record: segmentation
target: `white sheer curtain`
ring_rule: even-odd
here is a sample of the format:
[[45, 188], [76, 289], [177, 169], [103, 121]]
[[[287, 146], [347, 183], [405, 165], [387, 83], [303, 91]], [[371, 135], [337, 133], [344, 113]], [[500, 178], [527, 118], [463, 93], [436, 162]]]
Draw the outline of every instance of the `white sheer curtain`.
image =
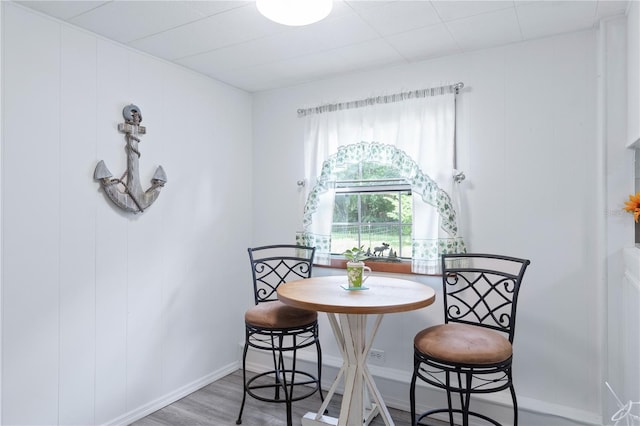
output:
[[[359, 108], [309, 115], [305, 117], [305, 158], [306, 200], [303, 223], [303, 231], [298, 234], [298, 242], [316, 246], [316, 262], [323, 264], [329, 264], [334, 193], [329, 167], [337, 161], [346, 161], [342, 158], [336, 160], [335, 156], [341, 148], [342, 156], [353, 157], [355, 148], [347, 150], [342, 148], [364, 141], [375, 142], [395, 148], [386, 158], [370, 158], [369, 160], [393, 162], [413, 160], [420, 170], [406, 171], [405, 177], [411, 181], [414, 199], [412, 268], [415, 273], [435, 273], [439, 266], [439, 255], [443, 252], [464, 251], [464, 244], [457, 234], [456, 207], [451, 202], [450, 194], [453, 188], [455, 120], [455, 94], [447, 94], [437, 96], [408, 99], [400, 102], [376, 104]], [[362, 155], [386, 157], [380, 149], [368, 149], [361, 146], [358, 152]]]

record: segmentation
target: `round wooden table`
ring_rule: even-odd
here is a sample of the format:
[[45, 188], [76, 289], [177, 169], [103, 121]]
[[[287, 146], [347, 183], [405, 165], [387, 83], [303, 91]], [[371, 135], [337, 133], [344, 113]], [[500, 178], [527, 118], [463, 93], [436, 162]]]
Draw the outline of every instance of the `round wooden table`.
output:
[[[343, 359], [343, 364], [321, 407], [317, 413], [307, 413], [302, 420], [302, 425], [318, 425], [361, 426], [369, 423], [374, 416], [380, 413], [387, 426], [394, 424], [366, 364], [366, 359], [384, 314], [410, 311], [428, 306], [435, 301], [435, 292], [431, 287], [414, 281], [378, 276], [371, 276], [365, 281], [363, 290], [347, 290], [347, 276], [327, 276], [312, 278], [281, 284], [277, 290], [279, 299], [286, 304], [305, 309], [326, 312]], [[344, 376], [344, 391], [339, 418], [337, 419], [323, 415], [340, 382]], [[377, 314], [374, 324], [367, 338], [367, 315]], [[373, 404], [365, 410], [365, 389], [369, 392]]]

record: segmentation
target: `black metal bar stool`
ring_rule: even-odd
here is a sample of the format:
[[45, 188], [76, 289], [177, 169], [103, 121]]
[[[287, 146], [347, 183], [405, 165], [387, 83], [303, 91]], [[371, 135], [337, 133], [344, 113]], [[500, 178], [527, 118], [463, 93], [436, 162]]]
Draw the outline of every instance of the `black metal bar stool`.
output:
[[[428, 425], [424, 422], [435, 413], [448, 413], [449, 424], [454, 425], [454, 413], [457, 424], [468, 426], [470, 416], [481, 419], [493, 425], [500, 426], [498, 422], [484, 414], [470, 410], [471, 394], [498, 392], [509, 388], [512, 397], [514, 414], [513, 425], [517, 426], [518, 420], [517, 400], [512, 379], [512, 345], [515, 331], [516, 309], [520, 285], [530, 260], [487, 254], [451, 254], [442, 256], [444, 323], [420, 331], [414, 338], [414, 370], [410, 387], [410, 398], [412, 425]], [[446, 391], [448, 407], [428, 411], [416, 416], [416, 404], [415, 387], [418, 379]], [[454, 408], [452, 393], [459, 396], [459, 408]]]
[[[284, 304], [277, 299], [277, 289], [280, 284], [290, 281], [311, 277], [315, 247], [288, 245], [271, 245], [248, 249], [252, 270], [254, 290], [255, 306], [245, 312], [245, 343], [243, 353], [243, 398], [236, 424], [242, 424], [242, 415], [247, 394], [256, 399], [267, 402], [284, 403], [286, 407], [287, 425], [292, 426], [292, 403], [308, 397], [318, 391], [322, 401], [324, 397], [320, 386], [322, 361], [320, 342], [318, 336], [317, 312], [292, 307]], [[274, 368], [248, 379], [246, 373], [246, 360], [249, 347], [270, 352]], [[316, 345], [317, 359], [317, 376], [297, 369], [297, 350]], [[291, 360], [285, 364], [285, 353], [291, 353]]]

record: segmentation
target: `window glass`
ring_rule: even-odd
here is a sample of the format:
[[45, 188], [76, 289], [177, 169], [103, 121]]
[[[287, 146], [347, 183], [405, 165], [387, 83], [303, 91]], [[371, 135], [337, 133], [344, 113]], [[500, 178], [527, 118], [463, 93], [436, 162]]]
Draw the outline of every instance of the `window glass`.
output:
[[356, 246], [363, 246], [372, 256], [410, 259], [411, 255], [412, 199], [410, 186], [395, 167], [369, 162], [362, 162], [358, 164], [351, 164], [336, 172], [336, 185], [331, 244], [331, 254], [342, 254], [345, 250]]

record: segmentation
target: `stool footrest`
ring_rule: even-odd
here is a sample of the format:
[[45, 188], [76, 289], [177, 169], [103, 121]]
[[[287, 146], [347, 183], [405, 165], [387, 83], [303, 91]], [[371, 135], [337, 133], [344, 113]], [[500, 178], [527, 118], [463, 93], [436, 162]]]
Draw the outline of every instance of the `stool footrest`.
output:
[[[450, 412], [463, 415], [463, 411], [459, 409], [454, 409], [442, 408], [440, 409], [435, 409], [424, 412], [418, 415], [416, 422], [416, 426], [431, 426], [428, 424], [423, 422], [423, 419], [427, 418], [433, 414], [446, 413], [450, 413]], [[490, 423], [495, 426], [502, 426], [501, 424], [494, 420], [480, 413], [475, 412], [471, 411], [467, 411], [468, 415], [482, 419]], [[439, 419], [440, 422], [444, 420]]]
[[[320, 386], [318, 379], [311, 374], [303, 371], [285, 370], [277, 371], [273, 370], [258, 374], [247, 381], [245, 387], [247, 394], [256, 399], [266, 402], [272, 402], [285, 403], [288, 401], [284, 398], [284, 394], [280, 397], [267, 397], [256, 393], [261, 390], [268, 390], [272, 395], [274, 389], [279, 388], [284, 391], [285, 384], [280, 375], [285, 374], [287, 378], [293, 375], [298, 376], [293, 382], [286, 380], [287, 392], [290, 394], [289, 401], [293, 402], [307, 398], [317, 392]], [[258, 383], [259, 379], [268, 378], [272, 383]], [[295, 395], [295, 390], [299, 392]]]

